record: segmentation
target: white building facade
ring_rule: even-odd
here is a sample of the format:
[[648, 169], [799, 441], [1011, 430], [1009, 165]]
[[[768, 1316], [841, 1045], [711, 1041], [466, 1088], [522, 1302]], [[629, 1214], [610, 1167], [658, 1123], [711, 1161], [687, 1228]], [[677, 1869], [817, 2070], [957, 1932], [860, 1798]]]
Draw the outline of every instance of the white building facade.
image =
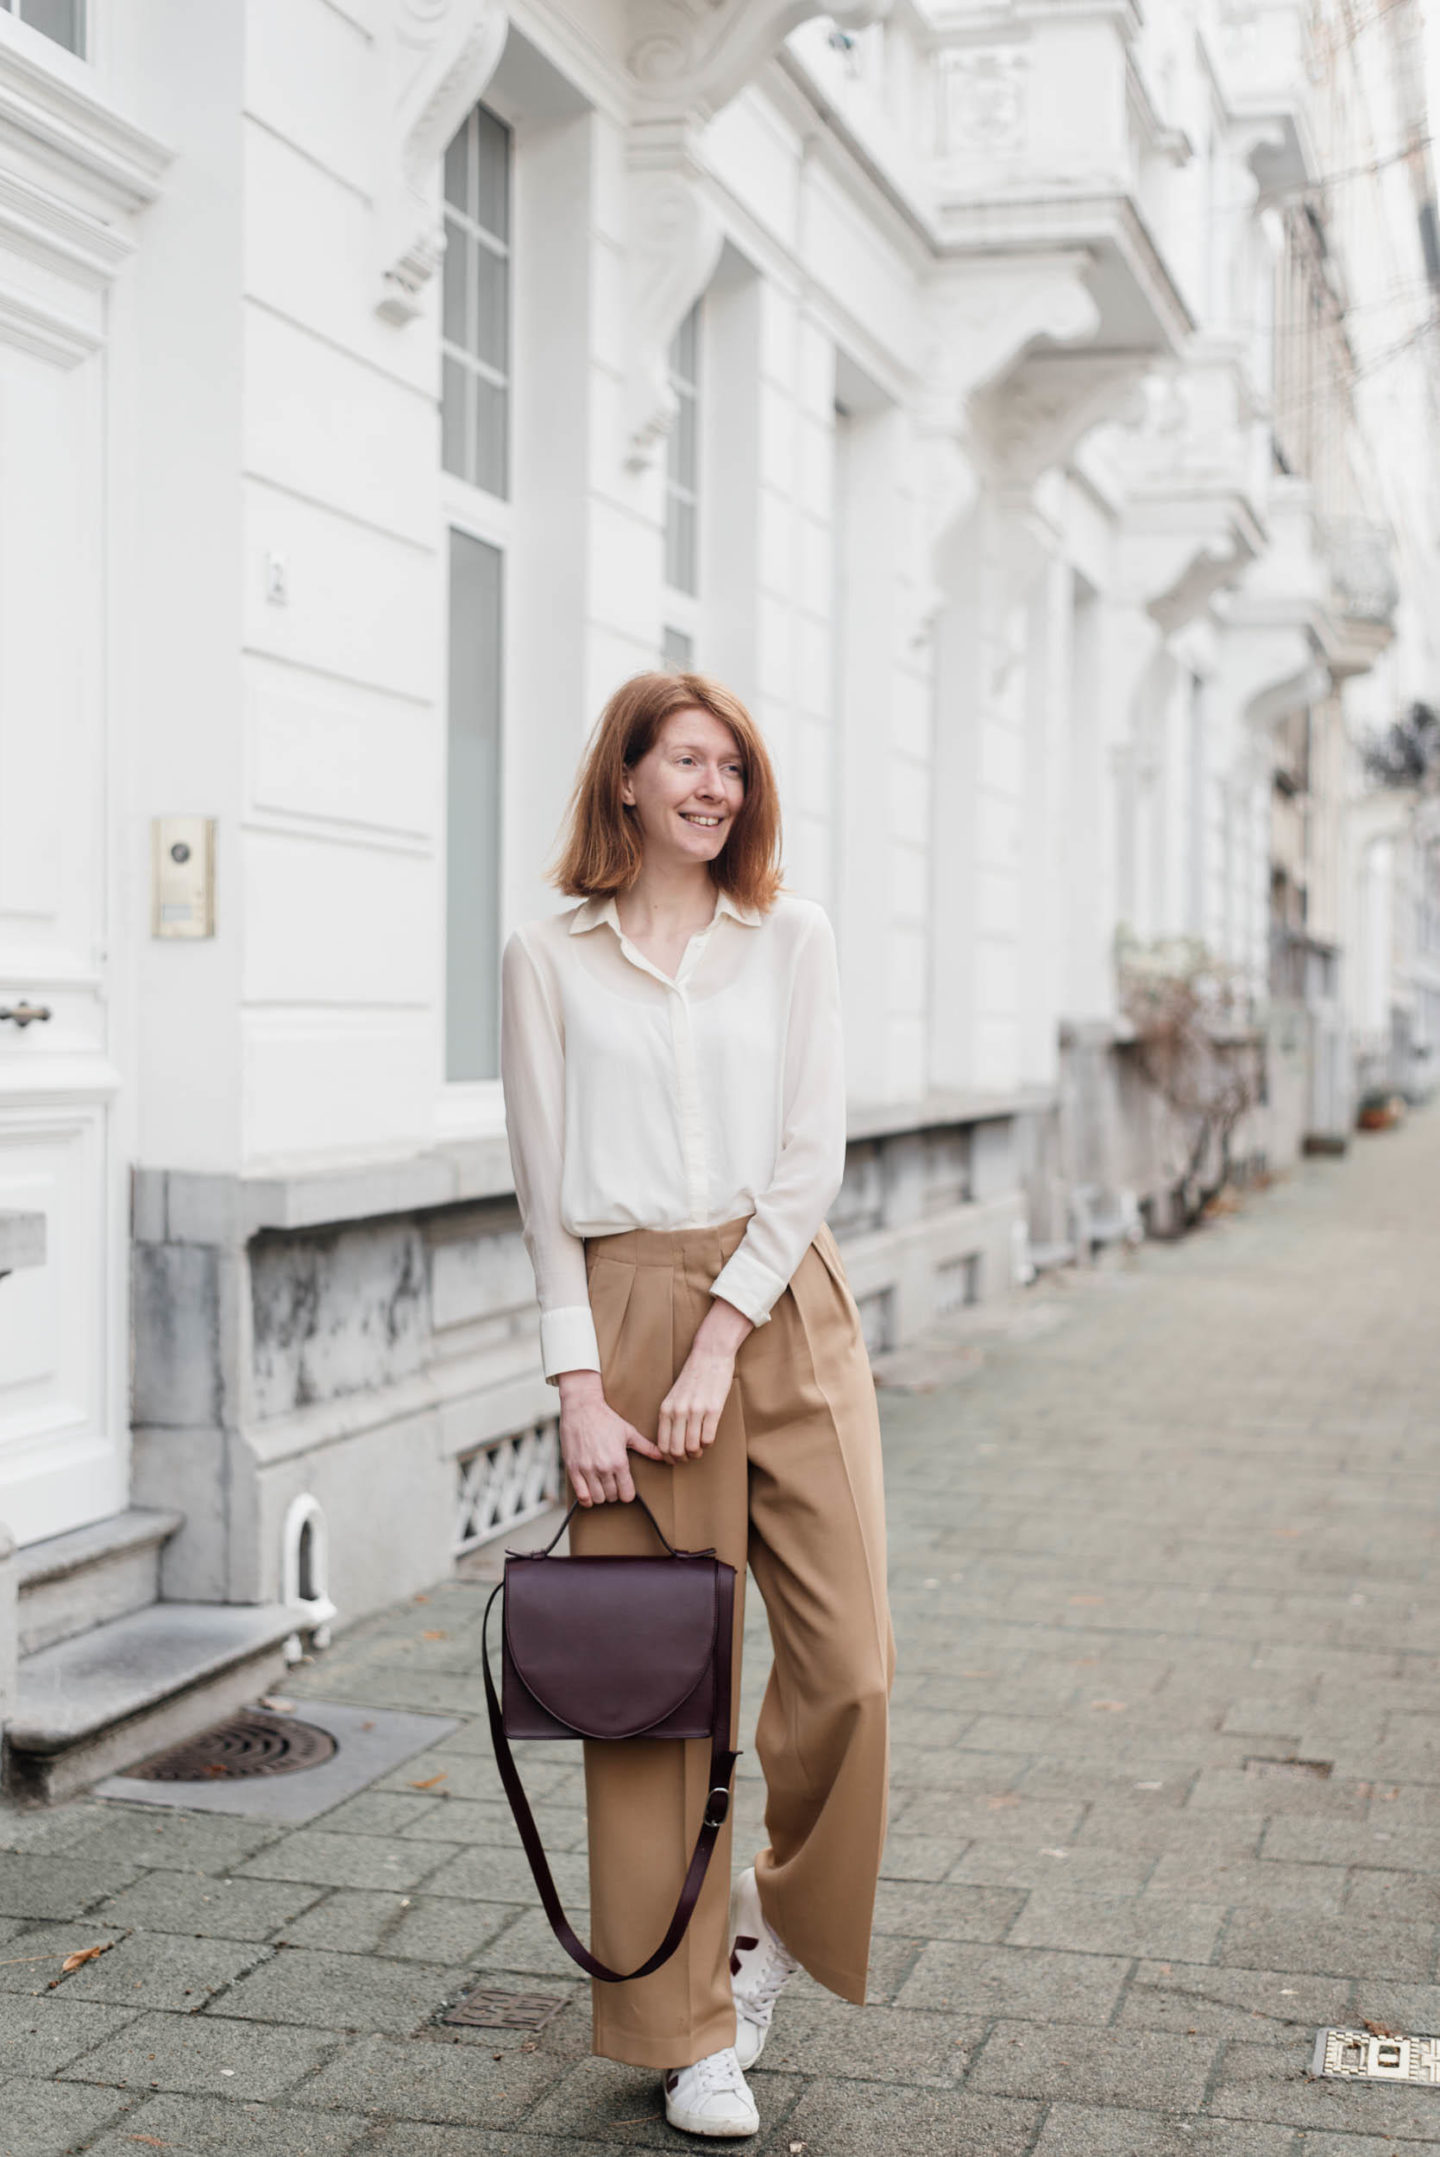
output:
[[[1128, 1057], [1115, 944], [1191, 938], [1241, 979], [1270, 1074], [1245, 1145], [1275, 1162], [1350, 1127], [1360, 732], [1437, 693], [1433, 199], [1406, 0], [1359, 30], [1321, 0], [860, 1], [826, 15], [798, 0], [63, 0], [0, 6], [0, 1005], [0, 1217], [47, 1216], [45, 1258], [0, 1281], [0, 1517], [15, 1540], [21, 1662], [9, 1719], [13, 1786], [59, 1790], [252, 1693], [292, 1632], [411, 1593], [548, 1489], [555, 1430], [509, 1175], [497, 1074], [497, 953], [510, 926], [558, 903], [544, 876], [585, 734], [613, 686], [641, 667], [694, 664], [738, 689], [768, 733], [784, 788], [788, 879], [832, 911], [843, 957], [852, 1112], [851, 1167], [833, 1218], [876, 1350], [1116, 1224], [1168, 1225], [1158, 1110]], [[164, 1675], [45, 1720], [75, 1638], [122, 1653], [142, 1622], [165, 1633]]]

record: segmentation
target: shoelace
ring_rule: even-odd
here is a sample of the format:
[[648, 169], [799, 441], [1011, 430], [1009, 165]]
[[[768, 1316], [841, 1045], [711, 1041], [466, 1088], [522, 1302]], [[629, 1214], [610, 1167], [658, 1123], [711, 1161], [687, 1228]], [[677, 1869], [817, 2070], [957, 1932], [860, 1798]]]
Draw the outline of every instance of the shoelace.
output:
[[768, 2024], [781, 1988], [800, 1965], [772, 1934], [766, 1944], [766, 1960], [752, 1981], [748, 1975], [741, 2010], [748, 2020]]
[[734, 2049], [726, 2049], [703, 2058], [689, 2070], [696, 2076], [701, 2096], [716, 2094], [745, 2096], [746, 2087]]

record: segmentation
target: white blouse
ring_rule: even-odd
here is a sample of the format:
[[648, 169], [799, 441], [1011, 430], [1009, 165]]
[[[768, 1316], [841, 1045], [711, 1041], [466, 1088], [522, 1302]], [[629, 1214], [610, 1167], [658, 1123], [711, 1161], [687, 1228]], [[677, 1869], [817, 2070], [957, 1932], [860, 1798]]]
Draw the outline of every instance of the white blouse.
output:
[[541, 1310], [544, 1373], [601, 1368], [588, 1298], [583, 1239], [634, 1229], [670, 1230], [712, 1226], [749, 1215], [749, 1228], [710, 1289], [760, 1325], [785, 1289], [840, 1186], [845, 1156], [845, 1100], [838, 970], [831, 926], [818, 904], [784, 894], [764, 916], [720, 894], [710, 923], [690, 939], [673, 981], [625, 937], [612, 896], [533, 922], [512, 934], [503, 957], [501, 1064], [512, 1167]]

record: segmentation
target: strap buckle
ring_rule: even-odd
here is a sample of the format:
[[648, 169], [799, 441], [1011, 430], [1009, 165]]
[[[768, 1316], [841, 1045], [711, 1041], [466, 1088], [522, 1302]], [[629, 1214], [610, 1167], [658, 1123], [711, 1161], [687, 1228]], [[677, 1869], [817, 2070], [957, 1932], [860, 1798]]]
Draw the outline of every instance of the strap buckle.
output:
[[702, 1822], [706, 1827], [719, 1828], [727, 1819], [730, 1803], [730, 1790], [722, 1786], [714, 1786], [709, 1792]]

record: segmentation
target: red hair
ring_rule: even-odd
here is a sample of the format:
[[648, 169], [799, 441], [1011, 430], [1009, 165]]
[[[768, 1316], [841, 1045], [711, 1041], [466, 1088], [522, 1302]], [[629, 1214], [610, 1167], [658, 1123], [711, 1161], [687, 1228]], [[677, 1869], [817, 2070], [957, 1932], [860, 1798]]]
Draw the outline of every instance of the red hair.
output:
[[744, 801], [722, 852], [709, 866], [713, 882], [737, 902], [767, 912], [780, 888], [781, 817], [774, 772], [760, 732], [742, 702], [721, 685], [697, 673], [646, 672], [627, 680], [608, 701], [588, 746], [569, 805], [551, 880], [568, 896], [586, 898], [625, 892], [637, 880], [643, 856], [642, 837], [621, 796], [625, 773], [651, 750], [665, 721], [674, 714], [699, 708], [726, 726], [735, 737], [744, 772]]

